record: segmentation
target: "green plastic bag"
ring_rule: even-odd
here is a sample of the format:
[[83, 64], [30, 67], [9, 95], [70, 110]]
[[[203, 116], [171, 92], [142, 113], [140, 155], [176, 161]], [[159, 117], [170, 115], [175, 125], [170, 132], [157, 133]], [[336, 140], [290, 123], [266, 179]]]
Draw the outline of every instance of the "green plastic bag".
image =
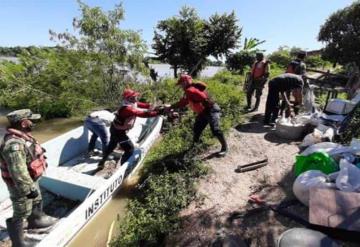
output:
[[315, 152], [307, 156], [300, 155], [296, 156], [295, 170], [295, 174], [296, 178], [298, 176], [302, 173], [309, 170], [318, 170], [326, 174], [329, 174], [335, 172], [339, 170], [339, 168], [335, 160], [326, 153], [324, 152]]

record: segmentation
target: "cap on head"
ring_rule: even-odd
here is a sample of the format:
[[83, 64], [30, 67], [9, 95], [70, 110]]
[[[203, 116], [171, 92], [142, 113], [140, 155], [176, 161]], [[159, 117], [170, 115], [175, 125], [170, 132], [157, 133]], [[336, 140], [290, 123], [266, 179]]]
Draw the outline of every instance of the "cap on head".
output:
[[257, 52], [256, 55], [256, 59], [259, 59], [257, 60], [262, 59], [264, 58], [264, 54], [261, 52]]
[[182, 74], [178, 80], [177, 85], [179, 85], [183, 83], [184, 82], [188, 84], [191, 84], [192, 82], [192, 78], [191, 76], [186, 74]]
[[22, 110], [17, 110], [9, 113], [6, 115], [8, 120], [11, 124], [17, 123], [25, 119], [33, 120], [37, 120], [41, 118], [41, 115], [39, 114], [35, 114], [29, 109], [20, 109]]
[[300, 59], [305, 59], [306, 55], [307, 57], [307, 52], [305, 51], [300, 51], [297, 53], [297, 57]]
[[123, 95], [122, 95], [124, 99], [130, 98], [131, 97], [135, 97], [140, 95], [140, 93], [134, 90], [130, 89], [126, 89], [123, 91]]

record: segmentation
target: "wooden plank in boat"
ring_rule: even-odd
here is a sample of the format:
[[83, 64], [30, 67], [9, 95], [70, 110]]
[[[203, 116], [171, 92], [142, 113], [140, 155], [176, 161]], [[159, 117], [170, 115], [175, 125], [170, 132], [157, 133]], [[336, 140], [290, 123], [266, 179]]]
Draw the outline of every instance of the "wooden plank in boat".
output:
[[335, 190], [314, 188], [310, 188], [309, 219], [310, 223], [324, 226], [328, 227], [339, 228], [352, 231], [356, 231], [360, 232], [360, 193], [346, 192]]
[[88, 196], [89, 192], [94, 190], [106, 180], [101, 177], [89, 175], [77, 172], [72, 170], [67, 167], [50, 167], [42, 178], [40, 182], [42, 186], [51, 192], [62, 196], [71, 200], [78, 201], [83, 201]]

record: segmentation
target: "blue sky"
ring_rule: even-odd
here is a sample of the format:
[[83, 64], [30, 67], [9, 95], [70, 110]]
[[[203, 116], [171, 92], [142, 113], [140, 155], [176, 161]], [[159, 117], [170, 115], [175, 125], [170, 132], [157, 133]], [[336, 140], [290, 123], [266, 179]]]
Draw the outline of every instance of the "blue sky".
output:
[[[154, 29], [158, 21], [177, 14], [180, 8], [185, 5], [196, 8], [201, 17], [206, 18], [216, 12], [220, 13], [234, 11], [239, 21], [239, 25], [243, 27], [242, 41], [246, 37], [254, 37], [267, 41], [262, 46], [267, 52], [271, 52], [283, 45], [300, 47], [308, 50], [317, 49], [323, 46], [316, 39], [320, 26], [332, 12], [351, 4], [351, 0], [243, 0], [123, 0], [123, 5], [125, 9], [125, 20], [120, 27], [141, 31], [143, 39], [151, 46]], [[72, 18], [80, 14], [77, 2], [73, 0], [0, 0], [0, 46], [55, 45], [49, 38], [48, 30], [51, 29], [57, 32], [61, 32], [68, 28], [72, 32]], [[111, 9], [115, 4], [121, 2], [114, 0], [83, 0], [91, 6], [100, 6], [105, 10]]]

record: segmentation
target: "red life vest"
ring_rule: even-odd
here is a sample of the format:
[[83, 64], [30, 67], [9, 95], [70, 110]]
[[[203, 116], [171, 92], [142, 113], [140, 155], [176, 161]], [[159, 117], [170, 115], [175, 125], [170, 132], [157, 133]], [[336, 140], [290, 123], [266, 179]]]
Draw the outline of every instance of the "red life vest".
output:
[[266, 70], [266, 61], [263, 60], [259, 62], [256, 62], [253, 64], [251, 72], [253, 79], [258, 79], [264, 76], [265, 76]]
[[[127, 115], [126, 113], [127, 109], [125, 108], [132, 106], [123, 105], [123, 106], [119, 108], [117, 112], [115, 114], [115, 118], [113, 122], [113, 126], [117, 129], [120, 130], [128, 130], [132, 128], [134, 124], [136, 119], [136, 115], [125, 116], [123, 115]], [[136, 103], [135, 106], [133, 107], [136, 107]]]
[[[25, 145], [24, 145], [26, 152], [31, 156], [31, 161], [27, 165], [29, 173], [31, 178], [35, 181], [42, 175], [47, 167], [46, 157], [44, 156], [45, 151], [35, 139], [30, 135], [14, 129], [8, 128], [6, 133], [4, 137], [4, 144], [0, 148], [0, 152], [4, 148], [6, 141], [12, 138], [21, 139], [25, 141]], [[4, 160], [0, 162], [1, 175], [4, 181], [8, 184], [13, 185], [14, 183], [8, 169], [8, 165]]]
[[[195, 102], [191, 100], [189, 100], [189, 106], [191, 109], [192, 110], [197, 113], [202, 113], [205, 109], [206, 108], [203, 104], [202, 102]], [[191, 86], [203, 92], [204, 92], [207, 87], [207, 84], [203, 82], [195, 82], [197, 83], [192, 83]], [[208, 95], [208, 94], [206, 91], [205, 93]]]

